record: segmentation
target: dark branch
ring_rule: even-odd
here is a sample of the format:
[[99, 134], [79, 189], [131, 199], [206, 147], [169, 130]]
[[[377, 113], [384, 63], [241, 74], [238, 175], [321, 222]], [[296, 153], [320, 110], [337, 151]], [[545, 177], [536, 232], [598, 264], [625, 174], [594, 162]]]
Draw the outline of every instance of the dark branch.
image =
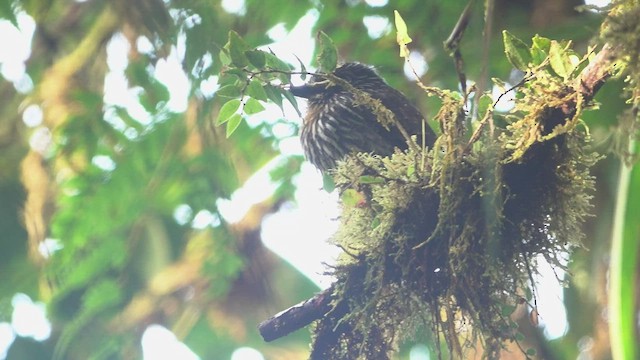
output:
[[312, 322], [322, 317], [331, 310], [331, 302], [333, 299], [333, 287], [330, 287], [311, 298], [287, 309], [260, 323], [258, 327], [261, 335], [265, 341], [270, 342], [308, 325]]

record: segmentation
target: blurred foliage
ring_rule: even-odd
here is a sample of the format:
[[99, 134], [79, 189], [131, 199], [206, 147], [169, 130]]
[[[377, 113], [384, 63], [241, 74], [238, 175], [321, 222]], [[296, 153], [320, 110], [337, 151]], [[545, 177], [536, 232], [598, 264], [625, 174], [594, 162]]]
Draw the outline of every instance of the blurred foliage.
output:
[[[301, 165], [300, 156], [278, 156], [281, 139], [273, 133], [274, 121], [243, 121], [244, 117], [260, 120], [265, 103], [296, 103], [274, 80], [287, 84], [289, 76], [260, 74], [265, 66], [286, 71], [313, 69], [320, 64], [288, 64], [264, 46], [258, 51], [243, 52], [272, 43], [267, 31], [277, 26], [290, 31], [305, 13], [317, 16], [314, 30], [322, 30], [337, 48], [341, 58], [375, 65], [388, 82], [409, 95], [430, 119], [438, 110], [438, 101], [426, 100], [420, 90], [404, 77], [392, 29], [394, 9], [403, 15], [413, 41], [408, 47], [423, 56], [430, 68], [421, 81], [453, 90], [458, 88], [453, 63], [441, 46], [467, 2], [396, 0], [376, 7], [360, 0], [313, 2], [246, 0], [238, 13], [227, 12], [220, 1], [92, 0], [83, 2], [23, 0], [7, 0], [0, 3], [0, 17], [17, 26], [27, 14], [36, 24], [25, 74], [21, 80], [0, 79], [0, 247], [0, 271], [5, 275], [0, 290], [0, 321], [11, 321], [9, 301], [17, 291], [46, 302], [54, 333], [37, 348], [31, 339], [19, 338], [10, 349], [8, 358], [140, 358], [140, 336], [150, 323], [164, 324], [202, 358], [228, 358], [237, 346], [253, 346], [270, 359], [306, 358], [309, 336], [300, 332], [272, 344], [263, 343], [254, 327], [264, 318], [311, 295], [316, 290], [311, 283], [261, 245], [260, 221], [293, 198], [295, 179]], [[533, 326], [527, 334], [546, 359], [572, 358], [584, 353], [601, 360], [611, 356], [606, 319], [606, 273], [619, 161], [612, 155], [597, 165], [593, 218], [585, 224], [584, 251], [575, 251], [568, 264], [572, 275], [565, 297], [570, 326], [567, 335], [550, 343]], [[486, 76], [512, 83], [512, 64], [503, 56], [502, 29], [524, 40], [537, 34], [552, 39], [570, 39], [581, 54], [598, 33], [603, 14], [575, 10], [581, 0], [498, 1], [492, 14], [484, 14], [480, 1], [472, 13], [470, 27], [460, 44], [468, 78], [479, 83], [486, 64]], [[622, 80], [609, 83], [596, 96], [601, 108], [583, 116], [601, 153], [618, 148], [633, 128], [618, 126], [617, 117], [628, 107], [621, 96]], [[228, 223], [219, 212], [217, 199], [227, 199], [253, 174], [277, 157], [275, 168], [269, 173], [279, 188], [236, 223]], [[105, 83], [112, 66], [107, 61], [108, 45], [123, 40], [128, 43], [125, 77], [134, 101], [140, 106], [135, 110], [105, 101]], [[172, 88], [155, 77], [157, 69], [171, 54], [179, 56], [188, 79], [189, 100], [184, 110], [170, 108]], [[364, 19], [380, 19], [388, 23], [379, 37], [369, 37]], [[42, 111], [42, 123], [30, 126], [21, 120], [29, 105]], [[485, 15], [494, 20], [489, 44], [481, 41]], [[253, 74], [225, 72], [231, 62], [252, 66]], [[203, 228], [191, 224], [198, 213], [212, 220]], [[221, 106], [241, 94], [249, 95], [223, 112]], [[61, 249], [46, 251], [47, 239], [57, 240]], [[221, 87], [213, 94], [203, 90], [212, 81]], [[628, 188], [640, 188], [635, 175]], [[633, 263], [625, 271], [638, 273]], [[298, 125], [287, 122], [293, 134]], [[619, 27], [629, 30], [622, 18]]]

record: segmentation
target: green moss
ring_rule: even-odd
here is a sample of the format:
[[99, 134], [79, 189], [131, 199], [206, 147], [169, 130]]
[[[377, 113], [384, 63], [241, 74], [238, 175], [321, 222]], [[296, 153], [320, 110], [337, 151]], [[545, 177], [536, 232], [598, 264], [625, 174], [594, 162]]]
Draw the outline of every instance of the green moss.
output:
[[640, 3], [636, 0], [615, 1], [606, 21], [602, 24], [601, 37], [602, 41], [611, 44], [616, 52], [617, 63], [616, 65], [620, 75], [625, 77], [628, 102], [633, 106], [621, 116], [615, 135], [615, 140], [612, 151], [629, 164], [637, 161], [637, 156], [629, 153], [629, 144], [631, 140], [638, 137], [640, 126], [639, 109], [640, 101], [640, 24], [637, 20], [640, 15]]
[[[521, 91], [525, 98], [514, 111], [505, 128], [497, 128], [495, 136], [480, 136], [477, 144], [469, 147], [462, 101], [446, 92], [439, 92], [443, 105], [437, 117], [443, 132], [433, 149], [411, 149], [406, 152], [397, 152], [388, 158], [362, 153], [349, 157], [333, 173], [337, 188], [360, 194], [360, 200], [344, 206], [340, 227], [332, 241], [345, 251], [334, 271], [337, 278], [335, 308], [315, 329], [314, 353], [318, 359], [327, 355], [339, 359], [376, 358], [394, 349], [398, 342], [410, 337], [419, 329], [428, 329], [445, 340], [449, 351], [460, 355], [470, 348], [482, 343], [486, 355], [495, 358], [506, 340], [517, 341], [515, 323], [508, 317], [518, 304], [529, 301], [524, 293], [531, 292], [531, 277], [540, 254], [556, 267], [563, 267], [560, 259], [581, 241], [581, 225], [589, 210], [593, 180], [588, 171], [598, 157], [589, 150], [589, 133], [577, 125], [581, 107], [574, 90], [549, 73], [541, 71], [535, 78], [526, 83]], [[557, 110], [563, 104], [573, 106], [576, 116], [567, 116]], [[335, 338], [330, 348], [317, 350], [327, 343], [329, 334]]]
[[640, 59], [638, 55], [640, 52], [640, 24], [637, 19], [640, 15], [640, 3], [636, 0], [615, 1], [609, 16], [602, 26], [601, 35], [601, 39], [615, 46], [617, 52], [620, 60], [617, 65], [627, 76], [627, 81], [629, 85], [627, 89], [630, 93], [630, 101], [634, 104], [640, 103], [640, 68]]

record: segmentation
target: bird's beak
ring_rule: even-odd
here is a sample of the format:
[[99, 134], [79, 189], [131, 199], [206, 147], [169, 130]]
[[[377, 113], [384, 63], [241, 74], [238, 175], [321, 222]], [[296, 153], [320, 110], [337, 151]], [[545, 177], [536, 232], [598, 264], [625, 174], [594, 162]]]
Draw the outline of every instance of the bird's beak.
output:
[[319, 82], [315, 83], [310, 83], [299, 86], [290, 86], [289, 91], [295, 96], [308, 99], [313, 96], [321, 93], [326, 90], [327, 86], [327, 82]]

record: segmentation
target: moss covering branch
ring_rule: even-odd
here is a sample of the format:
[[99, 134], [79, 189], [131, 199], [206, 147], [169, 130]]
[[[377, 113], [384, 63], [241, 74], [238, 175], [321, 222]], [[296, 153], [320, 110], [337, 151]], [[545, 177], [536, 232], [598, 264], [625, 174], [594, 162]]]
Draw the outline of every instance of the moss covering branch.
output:
[[[297, 306], [281, 313], [264, 323], [283, 323], [305, 326], [299, 319], [313, 320], [324, 314], [315, 326], [312, 359], [386, 358], [399, 340], [409, 338], [418, 331], [429, 330], [445, 339], [450, 351], [461, 353], [463, 349], [480, 342], [489, 356], [497, 356], [505, 340], [518, 340], [510, 314], [521, 303], [533, 303], [530, 279], [539, 254], [558, 267], [560, 254], [579, 244], [580, 226], [589, 209], [589, 192], [594, 183], [587, 170], [598, 158], [588, 150], [588, 134], [577, 127], [578, 117], [610, 74], [613, 58], [611, 46], [605, 46], [590, 64], [574, 77], [575, 82], [564, 83], [541, 71], [521, 89], [525, 97], [496, 142], [481, 136], [471, 152], [466, 152], [465, 119], [462, 100], [446, 92], [439, 92], [444, 103], [437, 117], [444, 132], [432, 150], [424, 154], [413, 149], [385, 158], [363, 154], [347, 159], [334, 173], [337, 186], [359, 192], [366, 201], [345, 206], [341, 226], [333, 241], [346, 251], [335, 270], [337, 280], [331, 288], [304, 303], [317, 305], [319, 299], [331, 299], [333, 306]], [[372, 176], [383, 181], [368, 181]], [[420, 166], [426, 156], [426, 166]], [[285, 332], [296, 330], [289, 326]], [[326, 313], [317, 313], [321, 307]]]

